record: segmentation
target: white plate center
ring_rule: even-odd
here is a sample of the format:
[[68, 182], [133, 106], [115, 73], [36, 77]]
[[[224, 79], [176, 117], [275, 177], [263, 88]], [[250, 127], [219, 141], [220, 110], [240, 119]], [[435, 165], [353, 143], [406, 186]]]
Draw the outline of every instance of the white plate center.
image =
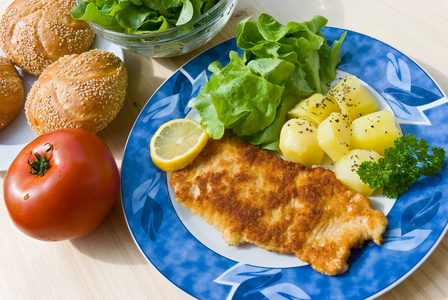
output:
[[[271, 268], [299, 267], [307, 264], [298, 259], [294, 254], [281, 254], [264, 250], [253, 244], [245, 244], [237, 246], [228, 246], [222, 237], [222, 234], [211, 225], [207, 223], [200, 217], [194, 214], [177, 201], [174, 196], [174, 192], [169, 182], [172, 173], [167, 173], [167, 184], [171, 201], [176, 212], [181, 221], [190, 233], [201, 243], [213, 251], [222, 256], [237, 262], [255, 266]], [[380, 193], [375, 193], [370, 199], [373, 208], [381, 210], [386, 215], [390, 212], [396, 200], [383, 197]], [[361, 81], [363, 85], [367, 88], [373, 97], [378, 101], [380, 109], [391, 109], [386, 101], [372, 87]], [[185, 117], [197, 120], [201, 119], [194, 107]], [[339, 79], [351, 74], [338, 70], [335, 82], [339, 81]], [[325, 165], [325, 167], [331, 168], [330, 166]]]

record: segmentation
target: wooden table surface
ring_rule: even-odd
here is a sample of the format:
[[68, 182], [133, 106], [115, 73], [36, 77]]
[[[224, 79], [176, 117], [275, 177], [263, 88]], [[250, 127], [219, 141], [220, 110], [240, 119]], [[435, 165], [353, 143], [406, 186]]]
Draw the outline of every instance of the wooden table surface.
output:
[[[225, 40], [235, 36], [237, 22], [249, 16], [257, 17], [261, 12], [269, 13], [283, 23], [290, 21], [305, 21], [317, 14], [325, 16], [329, 21], [329, 25], [352, 30], [374, 37], [400, 50], [416, 61], [431, 74], [444, 91], [448, 90], [448, 0], [310, 0], [240, 0], [229, 22], [219, 35], [205, 46], [189, 54], [175, 58], [155, 59], [144, 57], [125, 51], [124, 60], [129, 71], [129, 90], [124, 106], [117, 117], [99, 136], [108, 143], [120, 167], [126, 141], [134, 122], [144, 105], [161, 84], [181, 66], [199, 53]], [[147, 262], [135, 244], [126, 223], [119, 198], [116, 204], [99, 228], [87, 236], [70, 241], [56, 242], [42, 242], [27, 237], [14, 227], [9, 218], [4, 203], [0, 202], [0, 299], [186, 299], [191, 298], [173, 285]], [[429, 258], [410, 276], [397, 286], [380, 297], [380, 299], [439, 299], [448, 298], [448, 237], [445, 237]], [[1, 14], [13, 0], [0, 0]], [[1, 187], [6, 172], [0, 172]]]

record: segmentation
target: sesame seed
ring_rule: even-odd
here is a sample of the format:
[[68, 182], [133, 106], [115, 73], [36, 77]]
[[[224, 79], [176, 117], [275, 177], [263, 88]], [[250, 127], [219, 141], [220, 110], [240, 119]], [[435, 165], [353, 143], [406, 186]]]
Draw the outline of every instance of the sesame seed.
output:
[[37, 76], [41, 74], [44, 69], [64, 55], [84, 52], [88, 50], [93, 42], [94, 38], [94, 33], [86, 21], [74, 20], [68, 12], [76, 7], [76, 1], [70, 0], [51, 1], [31, 0], [16, 0], [7, 8], [0, 22], [0, 45], [6, 56], [11, 59], [14, 63], [28, 72]]
[[[46, 69], [34, 84], [27, 98], [25, 109], [31, 128], [38, 134], [61, 128], [82, 128], [96, 133], [106, 127], [116, 116], [123, 104], [127, 90], [127, 71], [121, 60], [112, 53], [100, 50], [93, 50], [77, 55], [68, 55], [61, 58]], [[99, 67], [107, 64], [106, 68]]]

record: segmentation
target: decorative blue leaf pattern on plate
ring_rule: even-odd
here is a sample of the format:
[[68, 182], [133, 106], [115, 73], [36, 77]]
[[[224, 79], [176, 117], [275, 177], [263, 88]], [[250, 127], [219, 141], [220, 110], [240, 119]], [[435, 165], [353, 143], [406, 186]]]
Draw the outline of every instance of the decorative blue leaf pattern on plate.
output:
[[[181, 77], [180, 75], [177, 79], [182, 78], [182, 86], [188, 85], [188, 88], [183, 88], [182, 95], [179, 100], [179, 110], [185, 114], [187, 114], [191, 108], [190, 103], [192, 99], [196, 98], [200, 91], [200, 90], [205, 84], [208, 80], [207, 78], [207, 74], [205, 71], [201, 72], [197, 78], [192, 78], [186, 71], [181, 68], [179, 73], [184, 75]], [[189, 83], [183, 83], [187, 81]]]
[[182, 69], [175, 75], [177, 76], [171, 93], [166, 97], [162, 98], [150, 105], [144, 113], [145, 115], [141, 122], [146, 123], [150, 120], [164, 118], [171, 115], [177, 110], [184, 115], [191, 109], [190, 105], [190, 101], [198, 95], [202, 86], [207, 82], [207, 76], [205, 71], [200, 73], [199, 78], [192, 78]]
[[339, 65], [339, 66], [343, 65], [348, 64], [351, 62], [353, 58], [353, 54], [349, 51], [347, 52], [341, 57], [341, 61]]
[[[406, 118], [413, 117], [414, 117], [415, 114], [420, 114], [418, 110], [412, 109], [411, 109], [401, 102], [396, 100], [392, 95], [385, 93], [387, 94], [384, 94], [386, 101], [387, 99], [390, 104], [393, 104], [394, 111], [398, 111], [399, 117], [400, 115], [402, 119], [403, 118], [403, 114], [400, 113], [403, 112], [406, 117]], [[422, 118], [420, 117], [420, 119], [424, 119]]]
[[250, 266], [243, 264], [238, 264], [228, 270], [214, 281], [220, 284], [229, 285], [233, 287], [227, 298], [230, 299], [249, 299], [253, 300], [264, 299], [312, 299], [304, 291], [297, 286], [293, 284], [285, 282], [281, 282], [283, 275], [281, 269], [275, 269]]
[[[446, 172], [435, 178], [426, 179], [400, 197], [387, 215], [389, 226], [382, 247], [370, 242], [368, 247], [354, 249], [348, 262], [350, 267], [346, 273], [333, 277], [318, 273], [309, 266], [273, 268], [249, 266], [243, 261], [235, 260], [214, 251], [198, 241], [177, 213], [166, 176], [152, 164], [148, 146], [151, 135], [161, 124], [173, 118], [184, 117], [191, 107], [191, 103], [207, 80], [207, 66], [216, 59], [226, 65], [229, 50], [238, 50], [234, 38], [201, 54], [174, 73], [149, 100], [137, 119], [129, 136], [123, 157], [121, 178], [123, 210], [132, 235], [144, 255], [167, 279], [193, 297], [199, 299], [227, 299], [235, 298], [258, 299], [362, 299], [374, 297], [397, 284], [417, 267], [439, 243], [447, 230], [448, 210], [446, 195], [438, 192], [448, 190], [448, 179]], [[339, 69], [359, 77], [382, 95], [386, 102], [396, 114], [405, 134], [410, 133], [427, 139], [429, 143], [448, 149], [448, 127], [446, 119], [448, 112], [447, 98], [432, 78], [413, 61], [395, 49], [370, 37], [348, 30], [341, 51], [342, 59]], [[322, 31], [329, 40], [338, 39], [345, 30], [326, 26]], [[429, 103], [422, 106], [414, 106], [422, 103]], [[275, 265], [275, 261], [270, 261], [270, 265]], [[412, 103], [406, 101], [413, 98]]]
[[411, 106], [420, 106], [425, 105], [434, 101], [440, 99], [440, 97], [426, 90], [416, 86], [412, 86], [410, 91], [407, 91], [396, 88], [387, 88], [384, 92], [390, 95], [395, 99], [404, 104]]
[[156, 234], [160, 227], [162, 223], [163, 217], [163, 210], [159, 204], [154, 199], [156, 198], [162, 184], [161, 180], [162, 176], [161, 172], [156, 172], [153, 177], [139, 185], [134, 191], [132, 195], [132, 210], [134, 214], [135, 214], [142, 209], [141, 219], [141, 223], [143, 228], [146, 233], [149, 233], [150, 238], [151, 242], [156, 240]]
[[[424, 88], [412, 84], [412, 74], [410, 68], [406, 62], [402, 59], [389, 52], [386, 57], [390, 60], [387, 64], [387, 79], [393, 87], [388, 87], [384, 89], [384, 95], [387, 100], [395, 105], [393, 108], [401, 110], [397, 112], [399, 117], [405, 119], [416, 119], [419, 121], [423, 119], [422, 112], [419, 110], [412, 109], [412, 107], [418, 107], [426, 105], [435, 101], [441, 98], [440, 95], [434, 93]], [[408, 116], [405, 117], [400, 113], [403, 113]]]
[[144, 230], [148, 233], [151, 241], [156, 241], [156, 235], [160, 228], [162, 224], [163, 218], [163, 210], [157, 201], [156, 201], [148, 195], [146, 197], [146, 201], [142, 213], [142, 226]]
[[151, 198], [155, 198], [159, 190], [161, 184], [161, 178], [162, 176], [160, 172], [157, 172], [153, 177], [139, 185], [134, 191], [132, 195], [132, 212], [133, 214], [137, 213], [140, 209], [142, 209], [144, 205], [146, 200], [146, 196], [150, 196]]
[[276, 285], [265, 288], [262, 292], [264, 296], [268, 299], [277, 300], [290, 300], [307, 299], [311, 299], [304, 291], [293, 284], [287, 283], [281, 283]]
[[157, 102], [150, 106], [149, 107], [146, 112], [146, 116], [143, 118], [142, 122], [145, 123], [152, 119], [158, 119], [163, 118], [169, 115], [176, 109], [179, 96], [180, 95], [176, 94], [168, 97], [166, 97]]
[[384, 241], [382, 247], [392, 250], [399, 251], [410, 251], [416, 248], [426, 240], [432, 231], [433, 230], [417, 229], [403, 235], [402, 236], [401, 229], [397, 229], [389, 230], [383, 234]]
[[439, 201], [442, 197], [442, 193], [438, 190], [433, 197], [428, 197], [422, 200], [416, 202], [408, 206], [404, 211], [401, 221], [401, 229], [403, 235], [407, 234], [407, 233], [412, 231], [421, 227], [431, 220], [437, 213], [439, 208]]
[[273, 284], [281, 278], [281, 273], [270, 275], [255, 275], [241, 283], [237, 288], [234, 293], [232, 299], [265, 299], [264, 295], [261, 292], [263, 289]]
[[187, 107], [192, 95], [193, 91], [192, 82], [185, 76], [183, 72], [179, 72], [179, 74], [176, 80], [173, 90], [173, 94], [175, 94], [179, 95], [178, 104], [179, 105], [178, 109], [182, 112], [186, 114], [188, 110], [186, 110]]
[[404, 91], [410, 91], [412, 86], [411, 75], [410, 69], [406, 63], [400, 58], [396, 58], [393, 54], [389, 52], [386, 56], [390, 59], [387, 65], [387, 78], [390, 83], [394, 86]]
[[401, 219], [401, 228], [392, 229], [384, 233], [383, 237], [384, 239], [383, 247], [391, 250], [404, 251], [409, 251], [417, 247], [426, 240], [432, 231], [429, 229], [421, 229], [421, 227], [431, 221], [436, 215], [439, 209], [440, 205], [439, 201], [442, 197], [442, 193], [438, 191], [431, 197], [427, 197], [411, 204], [404, 209]]

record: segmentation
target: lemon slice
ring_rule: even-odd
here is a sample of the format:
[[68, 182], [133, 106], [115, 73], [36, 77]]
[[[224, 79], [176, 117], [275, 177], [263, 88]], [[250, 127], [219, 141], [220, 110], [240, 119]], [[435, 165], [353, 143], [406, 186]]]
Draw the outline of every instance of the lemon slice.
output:
[[150, 153], [154, 164], [161, 169], [165, 171], [173, 171], [181, 169], [188, 165], [199, 154], [206, 144], [209, 138], [209, 136], [205, 129], [196, 121], [191, 119], [175, 119], [161, 125], [152, 138], [150, 144]]

